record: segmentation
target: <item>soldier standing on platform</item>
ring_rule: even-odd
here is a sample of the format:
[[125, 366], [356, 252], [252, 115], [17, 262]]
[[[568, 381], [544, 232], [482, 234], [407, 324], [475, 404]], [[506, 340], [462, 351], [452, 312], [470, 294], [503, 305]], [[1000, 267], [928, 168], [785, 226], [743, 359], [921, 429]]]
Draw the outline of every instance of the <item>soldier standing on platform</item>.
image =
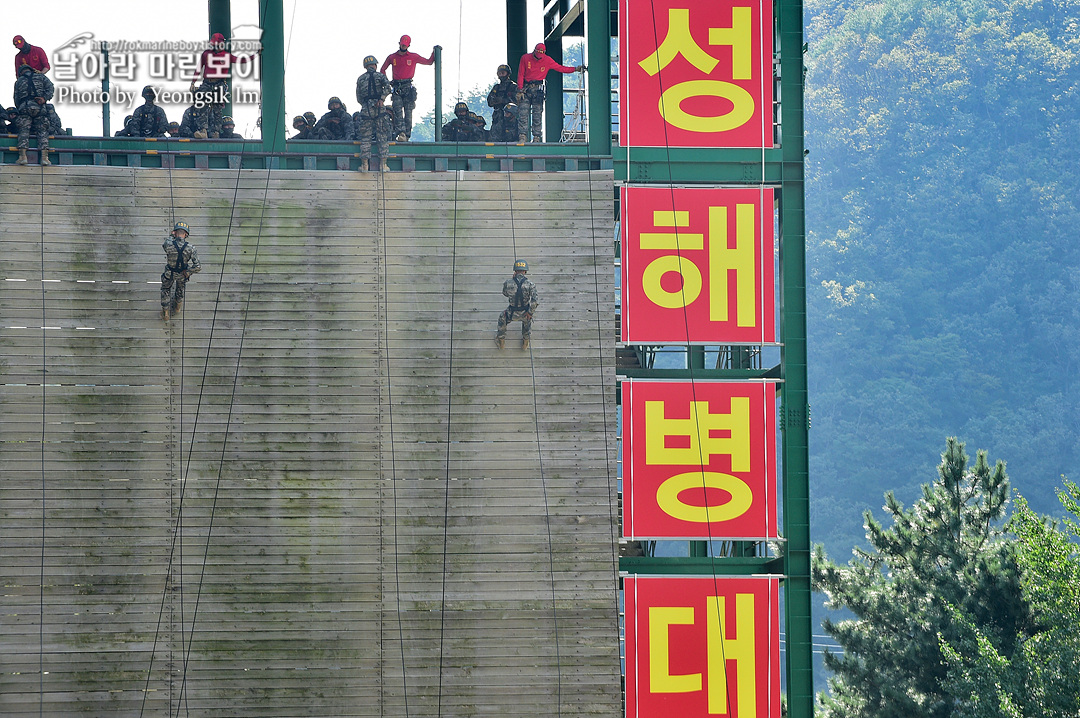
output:
[[191, 275], [200, 271], [201, 267], [196, 250], [187, 240], [189, 233], [188, 225], [182, 221], [176, 223], [170, 237], [166, 238], [162, 244], [167, 260], [165, 269], [161, 276], [161, 316], [166, 321], [177, 314], [182, 307], [185, 294], [185, 286]]
[[378, 148], [380, 171], [388, 171], [386, 160], [388, 156], [391, 130], [387, 125], [384, 102], [393, 90], [391, 83], [382, 72], [376, 70], [378, 62], [376, 57], [369, 55], [363, 59], [365, 73], [358, 77], [356, 85], [356, 98], [360, 105], [357, 127], [357, 139], [361, 142], [359, 171], [366, 171], [374, 168], [369, 166], [373, 135]]
[[519, 142], [527, 142], [531, 118], [532, 142], [542, 142], [543, 112], [545, 94], [544, 81], [549, 71], [553, 69], [565, 74], [584, 71], [584, 67], [563, 66], [546, 55], [546, 46], [539, 42], [532, 53], [524, 55], [520, 58], [518, 76], [519, 90], [517, 94]]
[[411, 138], [412, 124], [412, 114], [415, 107], [417, 92], [412, 84], [417, 64], [433, 65], [435, 52], [440, 46], [435, 46], [430, 57], [425, 58], [408, 50], [411, 44], [411, 36], [403, 35], [399, 41], [399, 50], [387, 57], [379, 71], [384, 74], [388, 66], [392, 68], [392, 85], [393, 130], [396, 134], [396, 142], [405, 142]]
[[528, 270], [528, 263], [524, 260], [519, 259], [514, 262], [514, 276], [504, 281], [502, 293], [509, 299], [510, 304], [499, 316], [497, 333], [495, 341], [497, 347], [503, 350], [508, 324], [512, 321], [522, 321], [522, 350], [528, 350], [530, 343], [532, 318], [539, 301], [535, 285], [525, 277]]
[[45, 105], [52, 99], [54, 91], [53, 83], [43, 74], [36, 71], [29, 65], [22, 65], [19, 70], [19, 75], [14, 87], [14, 98], [17, 114], [15, 120], [18, 135], [17, 144], [19, 156], [16, 164], [27, 165], [27, 151], [29, 147], [29, 136], [32, 129], [36, 133], [42, 166], [47, 166], [51, 164], [48, 157], [49, 137], [52, 127]]
[[512, 130], [513, 139], [517, 137], [518, 129], [516, 125], [512, 128], [504, 128], [504, 114], [503, 109], [509, 104], [514, 102], [518, 91], [518, 86], [510, 77], [511, 69], [509, 65], [504, 64], [497, 67], [497, 74], [498, 82], [492, 87], [487, 98], [488, 105], [493, 109], [490, 136], [494, 142], [507, 141], [502, 138], [511, 134], [507, 129]]
[[222, 33], [214, 33], [211, 38], [210, 47], [201, 54], [197, 71], [191, 83], [191, 91], [195, 92], [195, 80], [201, 77], [202, 82], [198, 89], [202, 96], [204, 106], [196, 109], [194, 137], [198, 139], [217, 138], [220, 133], [224, 105], [228, 101], [229, 81], [233, 64], [252, 61], [259, 53], [247, 56], [236, 56], [226, 50], [226, 39]]

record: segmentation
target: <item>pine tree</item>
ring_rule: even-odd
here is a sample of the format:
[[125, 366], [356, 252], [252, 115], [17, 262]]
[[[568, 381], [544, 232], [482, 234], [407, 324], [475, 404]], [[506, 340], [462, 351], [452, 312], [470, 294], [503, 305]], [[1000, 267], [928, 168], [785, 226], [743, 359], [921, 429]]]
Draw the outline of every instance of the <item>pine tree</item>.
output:
[[893, 522], [887, 529], [868, 511], [863, 515], [869, 549], [858, 549], [846, 567], [831, 562], [819, 546], [815, 551], [812, 573], [815, 589], [826, 593], [830, 609], [848, 609], [855, 618], [824, 622], [824, 628], [841, 645], [843, 653], [825, 652], [825, 666], [830, 670], [829, 693], [820, 695], [820, 715], [829, 718], [943, 718], [956, 716], [957, 697], [951, 694], [939, 636], [948, 641], [958, 639], [962, 630], [953, 619], [955, 610], [961, 611], [1004, 656], [1011, 656], [1020, 636], [1030, 634], [1031, 616], [1020, 594], [1015, 543], [1004, 540], [1003, 527], [1009, 492], [1004, 463], [998, 461], [991, 470], [984, 451], [978, 452], [974, 468], [969, 470], [963, 443], [949, 437], [935, 483], [922, 486], [922, 497], [908, 510], [889, 491], [884, 508]]
[[972, 620], [957, 609], [955, 618], [960, 630], [960, 637], [952, 642], [942, 637], [942, 648], [948, 663], [950, 688], [960, 699], [957, 715], [964, 718], [1074, 718], [1080, 714], [1080, 555], [1076, 541], [1080, 534], [1080, 489], [1066, 481], [1066, 489], [1058, 492], [1059, 499], [1072, 516], [1057, 526], [1034, 514], [1023, 498], [1019, 498], [1013, 527], [1018, 539], [1018, 557], [1023, 595], [1038, 620], [1038, 632], [1032, 636], [1022, 636], [1018, 647], [1009, 660]]

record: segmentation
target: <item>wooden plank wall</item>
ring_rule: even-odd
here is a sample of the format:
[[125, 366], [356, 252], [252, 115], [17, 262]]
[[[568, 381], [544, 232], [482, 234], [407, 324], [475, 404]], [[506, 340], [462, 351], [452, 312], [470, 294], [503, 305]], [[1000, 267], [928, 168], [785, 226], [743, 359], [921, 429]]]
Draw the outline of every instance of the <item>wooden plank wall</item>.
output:
[[[390, 174], [105, 168], [4, 168], [0, 177], [0, 715], [397, 716], [617, 715], [621, 712], [615, 574], [611, 172]], [[161, 244], [174, 216], [189, 222], [204, 270], [191, 281], [183, 315], [165, 325], [157, 318]], [[529, 353], [516, 348], [517, 324], [503, 352], [492, 342], [504, 280], [516, 255], [529, 260], [541, 297]]]

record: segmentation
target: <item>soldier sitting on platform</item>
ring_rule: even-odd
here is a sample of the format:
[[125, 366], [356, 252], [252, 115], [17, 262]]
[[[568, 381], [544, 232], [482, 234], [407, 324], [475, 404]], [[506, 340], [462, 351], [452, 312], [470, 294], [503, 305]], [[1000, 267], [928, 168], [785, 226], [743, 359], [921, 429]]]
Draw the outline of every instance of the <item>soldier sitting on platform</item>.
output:
[[330, 98], [328, 102], [328, 112], [323, 115], [315, 126], [314, 133], [316, 139], [335, 141], [353, 141], [355, 137], [352, 116], [348, 113], [344, 104], [337, 96]]

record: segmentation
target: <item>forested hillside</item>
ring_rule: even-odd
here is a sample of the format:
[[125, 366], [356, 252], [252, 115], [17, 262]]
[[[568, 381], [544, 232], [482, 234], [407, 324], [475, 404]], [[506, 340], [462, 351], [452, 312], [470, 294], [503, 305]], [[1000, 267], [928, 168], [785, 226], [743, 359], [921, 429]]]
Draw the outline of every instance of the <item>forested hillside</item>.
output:
[[1080, 476], [1080, 197], [1080, 2], [1076, 0], [885, 0], [881, 2], [809, 0], [806, 102], [809, 338], [810, 342], [812, 530], [840, 560], [863, 538], [861, 509], [880, 506], [886, 489], [909, 502], [939, 462], [943, 437], [952, 435], [1007, 461], [1012, 481], [1038, 511], [1059, 511], [1053, 492], [1062, 475]]

